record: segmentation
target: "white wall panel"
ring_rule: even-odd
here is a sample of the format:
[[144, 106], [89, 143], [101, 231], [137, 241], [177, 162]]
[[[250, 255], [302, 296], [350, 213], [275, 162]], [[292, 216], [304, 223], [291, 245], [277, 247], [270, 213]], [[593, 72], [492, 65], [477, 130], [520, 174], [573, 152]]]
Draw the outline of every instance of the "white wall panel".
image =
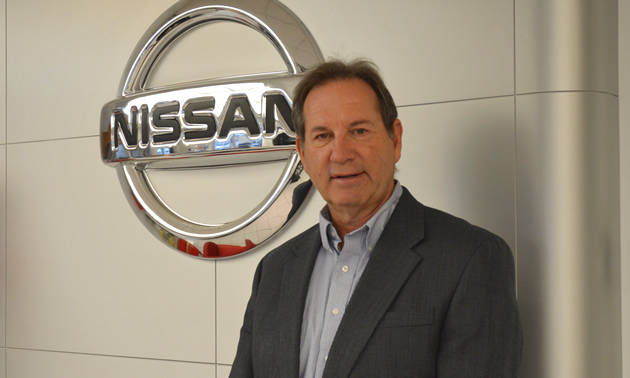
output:
[[215, 365], [211, 364], [177, 362], [178, 361], [151, 360], [132, 358], [39, 351], [19, 350], [9, 349], [7, 353], [7, 377], [16, 378], [114, 378], [211, 378], [215, 377]]
[[215, 337], [214, 262], [198, 260], [172, 251], [147, 232], [133, 213], [122, 193], [115, 171], [101, 163], [98, 154], [98, 137], [8, 145], [8, 202], [7, 331], [7, 346], [12, 347], [208, 362], [214, 362]]
[[6, 0], [2, 0], [0, 3], [0, 144], [6, 143]]
[[229, 378], [229, 374], [231, 369], [231, 366], [219, 365], [217, 367], [217, 373], [216, 377], [219, 378]]
[[0, 346], [6, 346], [5, 330], [6, 316], [6, 242], [7, 238], [6, 227], [7, 212], [6, 205], [6, 145], [0, 145], [0, 275]]
[[570, 1], [558, 0], [529, 0], [515, 1], [516, 81], [516, 93], [528, 93], [545, 91], [578, 90], [600, 91], [618, 94], [617, 29], [617, 0], [601, 0], [597, 1], [581, 0]]
[[380, 67], [398, 105], [404, 105], [502, 95], [514, 93], [513, 22], [513, 2], [504, 0], [479, 0], [415, 1], [367, 2], [357, 0], [320, 2], [303, 0], [284, 0], [285, 4], [297, 14], [313, 34], [325, 57], [353, 58], [363, 56], [374, 60]]
[[488, 229], [504, 238], [515, 253], [515, 159], [514, 101], [512, 97], [500, 98], [400, 108], [399, 115], [403, 125], [403, 140], [402, 157], [398, 165], [398, 179], [425, 205], [441, 209]]
[[619, 377], [621, 369], [621, 318], [619, 276], [619, 166], [618, 135], [618, 99], [610, 94], [577, 92], [527, 95], [517, 97], [517, 171], [518, 213], [517, 224], [519, 304], [523, 321], [525, 339], [521, 373], [525, 377]]
[[[1, 144], [6, 144], [6, 0], [0, 1], [0, 210], [0, 297], [0, 346], [6, 346], [5, 328], [6, 318], [6, 146]], [[5, 378], [5, 351], [2, 347], [0, 350], [0, 378]]]
[[102, 104], [112, 99], [129, 55], [137, 42], [154, 19], [172, 4], [173, 0], [134, 1], [116, 0], [101, 2], [74, 0], [63, 1], [33, 0], [6, 0], [8, 16], [7, 49], [8, 89], [8, 142], [17, 142], [92, 135], [98, 135], [98, 119]]

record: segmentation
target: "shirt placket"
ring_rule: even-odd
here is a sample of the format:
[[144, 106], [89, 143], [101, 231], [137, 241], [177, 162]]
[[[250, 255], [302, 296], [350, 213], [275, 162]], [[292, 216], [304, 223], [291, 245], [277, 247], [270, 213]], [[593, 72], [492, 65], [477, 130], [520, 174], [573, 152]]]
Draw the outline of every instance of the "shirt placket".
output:
[[345, 236], [343, 251], [338, 256], [335, 263], [330, 285], [323, 326], [322, 338], [320, 343], [319, 360], [317, 364], [317, 374], [322, 373], [335, 335], [349, 301], [358, 263], [363, 245], [363, 241], [365, 233], [361, 231]]

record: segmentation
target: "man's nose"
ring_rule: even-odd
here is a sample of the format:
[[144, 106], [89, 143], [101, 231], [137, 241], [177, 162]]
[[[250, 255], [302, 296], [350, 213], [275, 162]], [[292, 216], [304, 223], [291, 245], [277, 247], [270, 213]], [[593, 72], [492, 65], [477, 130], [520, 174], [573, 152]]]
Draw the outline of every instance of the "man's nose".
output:
[[332, 151], [331, 150], [330, 161], [332, 162], [340, 164], [344, 163], [350, 160], [354, 157], [354, 144], [352, 140], [344, 135], [340, 136], [336, 136], [333, 141], [331, 145]]

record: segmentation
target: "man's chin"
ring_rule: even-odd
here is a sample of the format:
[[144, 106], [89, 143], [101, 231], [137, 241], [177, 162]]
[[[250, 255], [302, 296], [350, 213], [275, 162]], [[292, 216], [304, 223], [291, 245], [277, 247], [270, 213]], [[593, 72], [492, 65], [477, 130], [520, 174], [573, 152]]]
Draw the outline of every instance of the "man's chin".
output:
[[333, 198], [329, 201], [327, 201], [330, 205], [337, 209], [342, 210], [342, 209], [346, 210], [359, 209], [365, 206], [365, 203], [361, 197], [357, 194], [358, 195], [351, 195]]

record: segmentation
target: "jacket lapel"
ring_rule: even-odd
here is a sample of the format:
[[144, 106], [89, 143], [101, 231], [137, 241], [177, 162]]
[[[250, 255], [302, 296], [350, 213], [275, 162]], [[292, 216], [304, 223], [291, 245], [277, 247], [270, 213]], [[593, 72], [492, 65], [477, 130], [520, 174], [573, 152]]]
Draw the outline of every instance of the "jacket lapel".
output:
[[424, 216], [423, 206], [414, 199], [405, 188], [403, 194], [383, 233], [372, 254], [358, 285], [353, 294], [332, 344], [323, 377], [347, 377], [374, 330], [411, 273], [423, 258], [411, 249], [424, 238]]
[[277, 318], [277, 324], [281, 337], [278, 341], [281, 353], [278, 357], [278, 366], [280, 366], [279, 377], [297, 377], [299, 373], [299, 366], [301, 331], [304, 307], [311, 276], [316, 257], [321, 245], [321, 240], [318, 227], [313, 227], [300, 241], [299, 245], [292, 245], [293, 252], [284, 264]]

